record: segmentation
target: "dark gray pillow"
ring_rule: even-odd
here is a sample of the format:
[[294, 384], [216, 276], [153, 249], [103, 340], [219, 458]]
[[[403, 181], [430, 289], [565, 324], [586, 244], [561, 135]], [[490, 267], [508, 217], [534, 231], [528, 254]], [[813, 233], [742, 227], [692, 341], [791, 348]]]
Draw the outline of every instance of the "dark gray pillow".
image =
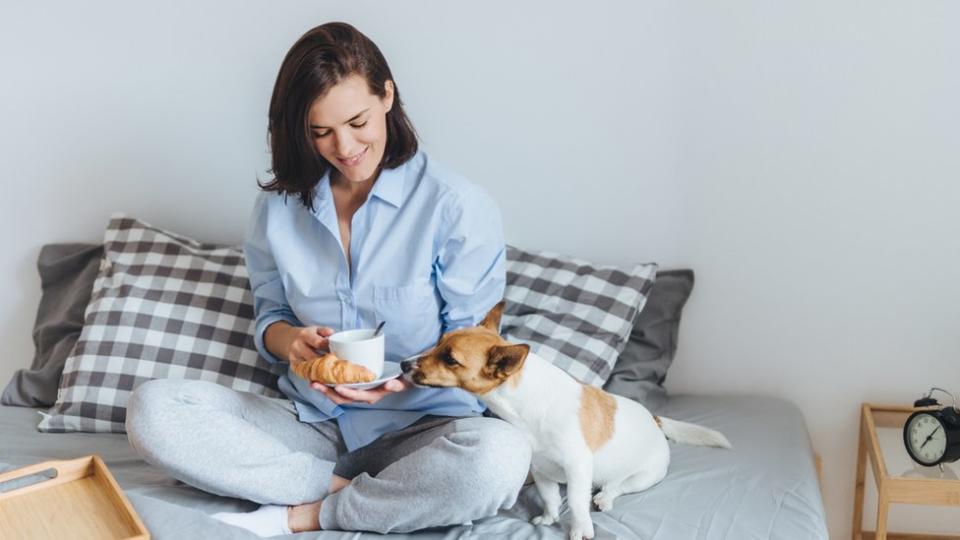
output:
[[41, 280], [42, 292], [33, 332], [33, 339], [36, 352], [30, 368], [18, 370], [3, 391], [0, 404], [33, 407], [51, 407], [56, 401], [59, 382], [66, 359], [79, 337], [84, 321], [84, 314], [91, 297], [92, 289], [103, 253], [103, 246], [99, 244], [67, 243], [43, 245], [38, 258], [37, 265]]
[[688, 269], [659, 271], [645, 305], [636, 319], [628, 343], [615, 364], [611, 375], [603, 388], [609, 392], [636, 400], [652, 411], [664, 404], [667, 395], [663, 384], [676, 351], [682, 310], [692, 291], [694, 283], [694, 272]]

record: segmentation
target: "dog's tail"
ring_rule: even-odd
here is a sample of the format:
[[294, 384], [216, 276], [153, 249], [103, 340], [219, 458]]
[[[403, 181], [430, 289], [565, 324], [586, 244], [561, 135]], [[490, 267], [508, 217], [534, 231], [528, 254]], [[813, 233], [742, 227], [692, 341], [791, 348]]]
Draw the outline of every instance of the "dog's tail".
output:
[[726, 448], [732, 448], [731, 444], [723, 434], [717, 431], [694, 424], [678, 421], [663, 417], [657, 416], [655, 418], [661, 429], [667, 438], [676, 442], [690, 445]]

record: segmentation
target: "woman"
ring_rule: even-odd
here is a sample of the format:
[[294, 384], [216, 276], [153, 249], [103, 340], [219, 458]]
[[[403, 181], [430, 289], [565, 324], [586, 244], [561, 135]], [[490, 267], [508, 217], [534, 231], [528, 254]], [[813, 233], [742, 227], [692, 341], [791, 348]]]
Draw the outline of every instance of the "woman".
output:
[[[505, 250], [499, 211], [482, 189], [440, 168], [420, 150], [387, 63], [375, 44], [350, 25], [332, 22], [307, 32], [289, 51], [280, 69], [270, 105], [269, 124], [274, 178], [256, 200], [244, 246], [256, 313], [255, 343], [262, 356], [271, 362], [295, 364], [327, 350], [327, 337], [337, 330], [367, 327], [386, 320], [387, 361], [398, 361], [433, 345], [444, 331], [477, 323], [504, 294]], [[399, 378], [367, 391], [309, 383], [287, 370], [278, 382], [288, 401], [234, 391], [205, 381], [155, 380], [140, 386], [128, 402], [129, 440], [147, 461], [162, 466], [182, 481], [214, 493], [248, 499], [265, 505], [247, 514], [217, 514], [218, 519], [267, 535], [318, 529], [365, 530], [387, 533], [468, 522], [512, 506], [528, 472], [530, 447], [512, 426], [481, 414], [486, 407], [460, 389], [415, 388]]]

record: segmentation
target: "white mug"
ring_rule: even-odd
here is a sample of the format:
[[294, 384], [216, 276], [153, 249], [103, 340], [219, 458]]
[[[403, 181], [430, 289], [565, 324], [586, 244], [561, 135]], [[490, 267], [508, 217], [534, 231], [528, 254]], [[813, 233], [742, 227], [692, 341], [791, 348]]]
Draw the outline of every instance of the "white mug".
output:
[[374, 337], [375, 329], [358, 329], [337, 332], [328, 337], [328, 341], [331, 352], [340, 358], [365, 367], [371, 371], [379, 378], [383, 372], [385, 352], [385, 338], [383, 333]]

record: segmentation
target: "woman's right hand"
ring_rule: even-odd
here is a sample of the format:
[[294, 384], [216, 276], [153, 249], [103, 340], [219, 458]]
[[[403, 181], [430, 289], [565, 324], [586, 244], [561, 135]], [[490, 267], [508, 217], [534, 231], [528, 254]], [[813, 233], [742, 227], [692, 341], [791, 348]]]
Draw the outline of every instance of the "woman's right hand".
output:
[[334, 333], [334, 329], [328, 327], [312, 326], [298, 327], [292, 328], [292, 339], [288, 347], [288, 360], [291, 365], [312, 359], [329, 351], [328, 337]]

